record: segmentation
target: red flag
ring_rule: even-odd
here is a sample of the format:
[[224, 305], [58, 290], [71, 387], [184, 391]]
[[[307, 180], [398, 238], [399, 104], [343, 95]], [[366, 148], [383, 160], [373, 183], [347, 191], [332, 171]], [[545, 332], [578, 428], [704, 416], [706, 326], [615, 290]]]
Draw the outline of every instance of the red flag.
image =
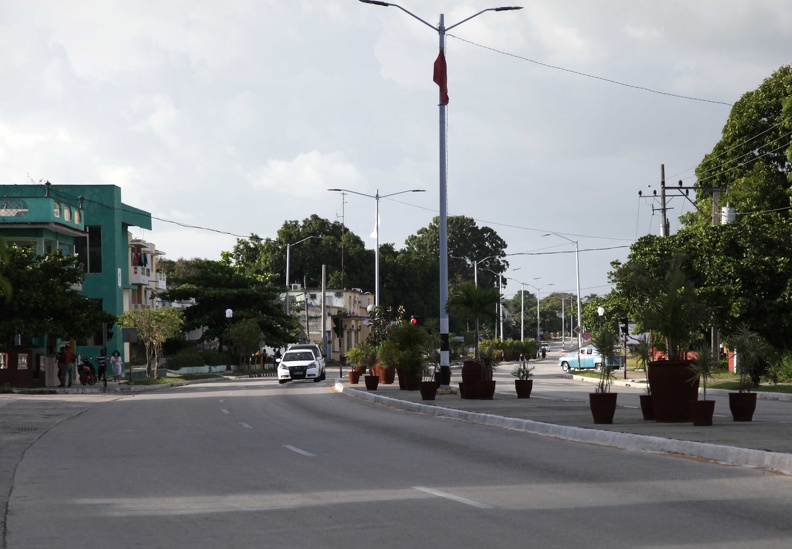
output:
[[449, 101], [447, 86], [447, 67], [443, 49], [441, 49], [437, 58], [434, 64], [434, 70], [433, 81], [440, 87], [440, 98], [443, 104], [448, 105]]

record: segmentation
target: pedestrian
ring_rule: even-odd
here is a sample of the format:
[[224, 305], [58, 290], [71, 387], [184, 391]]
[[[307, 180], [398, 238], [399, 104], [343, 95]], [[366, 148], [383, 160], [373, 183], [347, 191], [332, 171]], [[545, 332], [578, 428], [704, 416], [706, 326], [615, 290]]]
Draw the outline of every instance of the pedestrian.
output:
[[60, 387], [71, 387], [74, 373], [74, 366], [75, 354], [71, 349], [70, 344], [66, 343], [61, 349], [59, 356], [59, 364], [62, 368], [62, 374]]
[[115, 351], [114, 350], [110, 359], [110, 363], [113, 369], [113, 379], [115, 382], [119, 382], [122, 374], [123, 368], [123, 360], [118, 350]]
[[277, 348], [275, 351], [273, 356], [275, 365], [280, 360], [282, 355], [281, 356], [280, 348]]
[[98, 365], [97, 380], [101, 380], [104, 379], [106, 383], [106, 375], [107, 361], [106, 348], [102, 348], [96, 358]]
[[266, 369], [267, 367], [267, 353], [266, 349], [262, 349], [261, 353], [262, 359], [262, 369]]

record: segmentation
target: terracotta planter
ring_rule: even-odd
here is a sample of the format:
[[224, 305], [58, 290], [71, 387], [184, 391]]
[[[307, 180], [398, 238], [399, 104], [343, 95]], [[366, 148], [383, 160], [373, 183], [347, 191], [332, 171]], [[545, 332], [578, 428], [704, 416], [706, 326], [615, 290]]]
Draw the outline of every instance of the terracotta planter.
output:
[[531, 392], [532, 392], [533, 380], [531, 379], [524, 380], [516, 379], [515, 382], [515, 387], [517, 398], [530, 398]]
[[396, 370], [392, 368], [385, 368], [380, 366], [379, 371], [380, 383], [385, 384], [393, 384], [395, 380], [396, 374]]
[[360, 376], [360, 372], [359, 372], [355, 370], [351, 370], [348, 372], [348, 376], [350, 384], [358, 384]]
[[660, 422], [691, 422], [691, 415], [690, 402], [698, 399], [699, 380], [691, 381], [690, 361], [663, 361], [651, 362], [649, 367], [648, 376], [654, 407], [655, 421]]
[[478, 398], [482, 400], [493, 400], [496, 385], [496, 381], [488, 380], [490, 381], [477, 381], [477, 388]]
[[651, 394], [643, 394], [639, 396], [642, 415], [644, 420], [655, 420], [653, 399]]
[[729, 393], [729, 407], [734, 421], [743, 422], [747, 422], [752, 421], [752, 418], [755, 411], [757, 395], [756, 393]]
[[379, 376], [375, 375], [367, 375], [363, 377], [367, 390], [376, 390], [378, 386], [380, 380]]
[[692, 422], [694, 426], [711, 426], [713, 423], [713, 419], [715, 404], [715, 400], [699, 400], [690, 402]]
[[617, 402], [618, 393], [589, 393], [589, 403], [593, 418], [595, 424], [612, 424]]
[[437, 382], [433, 381], [421, 381], [420, 386], [420, 392], [423, 400], [435, 400], [436, 395], [438, 387]]

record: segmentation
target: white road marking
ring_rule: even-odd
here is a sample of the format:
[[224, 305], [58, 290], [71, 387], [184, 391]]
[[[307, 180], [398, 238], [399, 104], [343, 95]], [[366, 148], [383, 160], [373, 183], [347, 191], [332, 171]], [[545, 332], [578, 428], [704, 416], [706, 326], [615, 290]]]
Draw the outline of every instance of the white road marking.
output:
[[223, 403], [225, 399], [221, 399], [220, 398], [219, 403]]
[[249, 424], [242, 422], [240, 422], [240, 425], [245, 428], [252, 429], [252, 428]]
[[316, 455], [306, 451], [290, 445], [284, 445], [284, 447], [296, 453], [309, 457], [316, 457], [314, 456]]
[[226, 409], [221, 409], [221, 412], [225, 414], [230, 414], [230, 412]]
[[448, 493], [424, 487], [417, 486], [413, 489], [443, 498], [481, 509], [489, 509], [493, 508], [492, 506]]

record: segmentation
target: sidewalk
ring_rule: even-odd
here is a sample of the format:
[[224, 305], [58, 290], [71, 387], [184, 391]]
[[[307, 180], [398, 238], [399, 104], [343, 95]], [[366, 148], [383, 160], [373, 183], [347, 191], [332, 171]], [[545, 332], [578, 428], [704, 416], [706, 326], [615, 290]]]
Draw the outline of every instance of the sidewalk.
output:
[[[593, 380], [560, 373], [535, 375], [533, 392], [530, 399], [517, 399], [512, 377], [501, 372], [511, 371], [507, 364], [494, 376], [498, 383], [494, 399], [490, 401], [461, 399], [458, 394], [438, 395], [435, 401], [423, 401], [419, 391], [399, 391], [398, 384], [380, 385], [376, 391], [367, 391], [362, 379], [359, 385], [349, 385], [348, 380], [338, 379], [331, 383], [335, 390], [356, 398], [414, 412], [461, 420], [573, 441], [610, 446], [627, 450], [682, 455], [731, 464], [767, 469], [792, 475], [792, 396], [760, 392], [753, 422], [733, 422], [729, 409], [727, 391], [708, 390], [707, 397], [716, 401], [714, 424], [709, 427], [696, 427], [689, 423], [660, 423], [642, 420], [638, 396], [644, 392], [645, 381], [633, 375], [626, 381], [619, 378], [614, 381], [612, 392], [618, 393], [618, 404], [613, 425], [594, 425], [588, 403], [588, 393], [593, 392]], [[460, 379], [458, 371], [452, 373], [452, 388]]]

